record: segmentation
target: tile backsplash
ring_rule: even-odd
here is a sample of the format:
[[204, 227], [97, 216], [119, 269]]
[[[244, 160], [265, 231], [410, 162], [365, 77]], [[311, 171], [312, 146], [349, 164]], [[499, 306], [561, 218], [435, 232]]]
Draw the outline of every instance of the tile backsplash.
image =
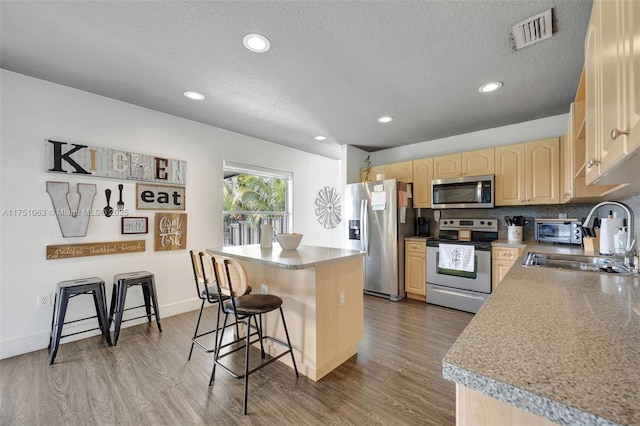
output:
[[[499, 239], [507, 239], [507, 226], [503, 216], [511, 216], [520, 215], [532, 220], [530, 224], [524, 226], [524, 240], [534, 240], [534, 231], [533, 218], [558, 218], [560, 214], [567, 214], [567, 218], [576, 218], [581, 219], [585, 218], [597, 203], [584, 204], [542, 205], [514, 206], [503, 206], [490, 209], [447, 209], [441, 210], [441, 220], [451, 218], [497, 218], [499, 223]], [[640, 233], [640, 194], [626, 199], [616, 200], [628, 206], [634, 215], [634, 236], [638, 244]], [[433, 209], [421, 209], [419, 215], [430, 218], [431, 235], [437, 235], [438, 231], [437, 224], [433, 220]], [[610, 208], [605, 205], [597, 215], [605, 218], [609, 210], [617, 211], [620, 218], [625, 216], [623, 210], [618, 208]]]

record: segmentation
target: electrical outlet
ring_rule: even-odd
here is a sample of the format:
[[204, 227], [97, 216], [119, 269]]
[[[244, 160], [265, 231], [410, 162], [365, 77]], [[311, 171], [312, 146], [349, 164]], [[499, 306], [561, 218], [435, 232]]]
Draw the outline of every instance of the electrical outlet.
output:
[[38, 302], [38, 308], [42, 308], [51, 306], [52, 304], [52, 294], [50, 293], [44, 293], [42, 294], [38, 294], [38, 299], [37, 304]]
[[262, 284], [261, 287], [261, 294], [267, 294], [268, 292], [268, 286], [266, 284]]
[[341, 306], [341, 307], [345, 305], [345, 292], [343, 291], [342, 290], [339, 294], [339, 306]]

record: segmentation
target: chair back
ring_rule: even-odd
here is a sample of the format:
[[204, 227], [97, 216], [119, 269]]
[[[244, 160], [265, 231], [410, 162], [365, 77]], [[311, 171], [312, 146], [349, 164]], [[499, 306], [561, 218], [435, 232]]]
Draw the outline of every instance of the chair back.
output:
[[215, 283], [215, 276], [211, 270], [211, 266], [206, 267], [212, 263], [210, 262], [203, 262], [202, 259], [203, 254], [207, 254], [209, 253], [191, 250], [190, 253], [191, 261], [194, 275], [194, 279], [196, 284], [198, 297], [203, 299], [203, 293], [208, 298], [210, 297], [209, 290], [209, 286]]
[[228, 257], [220, 256], [214, 256], [203, 251], [200, 255], [206, 281], [215, 282], [219, 292], [219, 296], [223, 298], [234, 297], [238, 297], [249, 293], [249, 287], [246, 272], [240, 263], [236, 260]]

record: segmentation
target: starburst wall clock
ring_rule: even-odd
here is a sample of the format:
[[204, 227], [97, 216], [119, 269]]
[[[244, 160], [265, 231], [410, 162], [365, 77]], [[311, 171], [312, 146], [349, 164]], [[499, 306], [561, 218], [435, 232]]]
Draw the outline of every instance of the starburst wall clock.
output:
[[319, 223], [326, 229], [333, 229], [341, 222], [341, 199], [340, 195], [335, 188], [325, 187], [319, 191], [318, 195], [315, 201], [316, 207], [315, 212]]

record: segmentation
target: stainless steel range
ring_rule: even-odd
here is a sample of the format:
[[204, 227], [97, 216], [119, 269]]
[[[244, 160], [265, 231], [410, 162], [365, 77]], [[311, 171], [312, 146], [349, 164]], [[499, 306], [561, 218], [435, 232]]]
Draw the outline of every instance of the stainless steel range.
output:
[[[427, 240], [426, 274], [427, 278], [427, 303], [434, 304], [474, 313], [479, 309], [486, 300], [491, 292], [491, 241], [496, 240], [498, 236], [498, 219], [443, 219], [440, 223], [438, 238]], [[451, 263], [451, 253], [457, 258], [464, 255], [469, 257], [465, 266], [459, 266], [455, 263]], [[471, 235], [468, 242], [463, 239]], [[463, 240], [458, 239], [461, 235]]]

